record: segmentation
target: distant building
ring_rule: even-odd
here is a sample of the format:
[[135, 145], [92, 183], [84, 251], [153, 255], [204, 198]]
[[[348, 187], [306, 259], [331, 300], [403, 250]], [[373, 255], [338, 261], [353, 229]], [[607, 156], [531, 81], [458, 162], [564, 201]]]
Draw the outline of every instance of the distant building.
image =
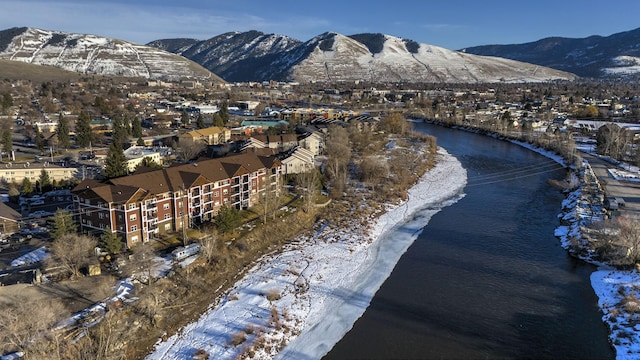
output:
[[191, 144], [191, 145], [195, 144], [214, 145], [225, 143], [231, 139], [231, 132], [228, 128], [212, 126], [207, 128], [192, 131], [179, 135], [178, 139], [179, 145]]
[[48, 173], [50, 179], [58, 181], [72, 179], [78, 176], [78, 169], [60, 166], [49, 162], [28, 162], [20, 163], [15, 162], [11, 163], [0, 164], [0, 181], [8, 183], [13, 183], [21, 184], [26, 177], [33, 183], [38, 180], [43, 169]]
[[127, 160], [127, 167], [129, 172], [134, 172], [139, 165], [147, 158], [155, 163], [159, 165], [163, 165], [163, 158], [160, 151], [158, 149], [142, 147], [143, 146], [133, 146], [124, 151], [124, 154]]

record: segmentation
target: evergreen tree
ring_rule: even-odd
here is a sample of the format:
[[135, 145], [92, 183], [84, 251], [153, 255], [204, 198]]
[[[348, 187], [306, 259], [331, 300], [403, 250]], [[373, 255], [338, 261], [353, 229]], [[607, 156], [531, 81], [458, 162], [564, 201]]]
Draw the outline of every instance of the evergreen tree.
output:
[[50, 222], [50, 234], [53, 239], [56, 240], [67, 234], [75, 234], [77, 231], [77, 227], [73, 220], [71, 212], [62, 209], [58, 209]]
[[120, 238], [116, 233], [112, 231], [110, 227], [106, 227], [100, 237], [99, 245], [102, 249], [110, 254], [118, 254], [122, 249], [122, 243]]
[[76, 122], [75, 128], [76, 134], [76, 144], [81, 147], [85, 148], [90, 146], [91, 144], [95, 142], [95, 136], [92, 129], [90, 124], [91, 120], [90, 114], [82, 110]]
[[188, 112], [185, 110], [183, 110], [181, 116], [181, 123], [183, 127], [187, 127], [188, 126], [190, 122], [190, 118]]
[[140, 119], [136, 117], [137, 118], [134, 118], [131, 125], [132, 125], [131, 133], [132, 137], [136, 138], [140, 138], [143, 136], [143, 132]]
[[204, 118], [202, 114], [198, 114], [197, 121], [196, 119], [196, 124], [199, 130], [205, 128]]
[[3, 152], [4, 151], [9, 157], [13, 149], [12, 146], [12, 131], [10, 126], [8, 122], [5, 122], [2, 127], [1, 140]]
[[138, 137], [138, 139], [136, 143], [137, 146], [145, 146], [145, 143], [143, 139], [141, 138], [143, 137]]
[[38, 179], [38, 182], [40, 186], [40, 190], [43, 192], [50, 191], [52, 186], [51, 179], [48, 172], [43, 168]]
[[28, 196], [32, 194], [34, 190], [33, 184], [28, 177], [25, 177], [22, 182], [20, 190], [21, 190], [21, 192], [24, 196]]
[[41, 152], [39, 153], [43, 153], [45, 148], [47, 145], [47, 141], [44, 136], [40, 131], [36, 130], [35, 141], [35, 147]]
[[234, 207], [228, 207], [227, 205], [223, 205], [218, 214], [214, 219], [214, 222], [221, 234], [222, 233], [227, 233], [232, 231], [239, 227], [242, 223], [242, 219], [240, 214], [238, 210]]
[[226, 101], [222, 104], [222, 105], [218, 113], [219, 113], [224, 125], [226, 125], [227, 124], [229, 120], [229, 116], [228, 105]]
[[124, 120], [121, 116], [115, 116], [112, 127], [112, 142], [117, 143], [121, 147], [123, 143], [127, 140], [128, 136], [128, 132], [125, 125]]
[[57, 135], [59, 146], [67, 150], [70, 146], [70, 138], [69, 134], [70, 130], [68, 120], [60, 113], [58, 120], [57, 130]]
[[224, 121], [223, 121], [221, 116], [217, 113], [216, 112], [213, 116], [213, 122], [214, 126], [220, 127], [224, 127]]
[[107, 178], [114, 178], [123, 176], [127, 174], [127, 170], [126, 159], [124, 152], [120, 143], [112, 142], [109, 147], [105, 164], [105, 167], [103, 171], [103, 175]]

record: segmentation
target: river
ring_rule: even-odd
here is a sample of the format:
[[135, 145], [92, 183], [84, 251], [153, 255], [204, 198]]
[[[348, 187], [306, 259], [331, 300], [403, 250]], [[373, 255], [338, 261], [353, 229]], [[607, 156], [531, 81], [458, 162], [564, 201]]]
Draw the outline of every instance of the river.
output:
[[472, 133], [419, 123], [415, 128], [438, 137], [438, 144], [457, 157], [468, 172], [468, 182], [463, 199], [437, 213], [397, 264], [390, 276], [378, 291], [364, 314], [323, 359], [610, 359], [614, 357], [589, 278], [595, 267], [570, 257], [553, 235], [563, 195], [545, 182], [549, 179], [562, 179], [567, 172], [553, 161], [513, 144]]

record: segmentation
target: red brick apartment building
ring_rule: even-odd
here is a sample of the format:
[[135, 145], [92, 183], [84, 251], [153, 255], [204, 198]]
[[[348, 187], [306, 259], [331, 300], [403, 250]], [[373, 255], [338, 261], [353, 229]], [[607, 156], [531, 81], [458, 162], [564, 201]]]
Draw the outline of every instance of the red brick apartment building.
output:
[[134, 247], [136, 243], [149, 241], [154, 235], [177, 231], [186, 226], [211, 220], [224, 205], [244, 210], [256, 204], [267, 189], [280, 189], [282, 178], [282, 163], [274, 157], [262, 156], [252, 153], [245, 153], [224, 158], [212, 159], [155, 170], [108, 180], [103, 182], [91, 179], [84, 181], [73, 189], [74, 201], [74, 212], [81, 232], [85, 234], [100, 235], [108, 226], [122, 238], [128, 247]]

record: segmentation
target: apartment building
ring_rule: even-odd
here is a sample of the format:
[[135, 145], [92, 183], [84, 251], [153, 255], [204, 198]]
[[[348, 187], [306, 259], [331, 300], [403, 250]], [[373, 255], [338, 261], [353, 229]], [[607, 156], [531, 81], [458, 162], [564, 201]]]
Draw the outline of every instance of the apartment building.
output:
[[129, 248], [140, 242], [146, 242], [160, 234], [182, 230], [184, 226], [190, 226], [211, 220], [224, 205], [241, 209], [246, 209], [256, 204], [267, 189], [277, 191], [282, 180], [283, 165], [277, 158], [248, 153], [223, 158], [212, 159], [134, 174], [101, 182], [90, 179], [84, 181], [73, 189], [75, 211], [81, 232], [92, 235], [99, 235], [108, 227], [120, 236]]

